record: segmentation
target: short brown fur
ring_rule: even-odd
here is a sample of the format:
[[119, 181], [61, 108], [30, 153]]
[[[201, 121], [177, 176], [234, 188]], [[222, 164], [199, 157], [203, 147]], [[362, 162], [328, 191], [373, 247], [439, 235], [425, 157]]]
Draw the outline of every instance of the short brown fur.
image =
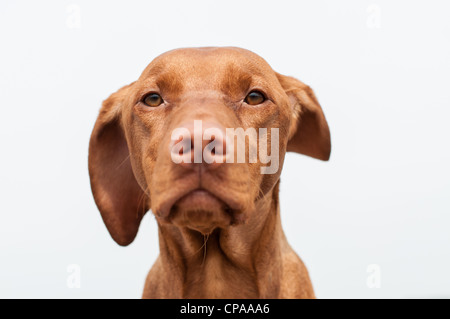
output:
[[[300, 81], [274, 72], [262, 58], [247, 50], [236, 48], [193, 48], [170, 51], [156, 58], [144, 71], [138, 80], [114, 93], [104, 102], [91, 137], [89, 152], [89, 169], [93, 194], [104, 221], [113, 239], [121, 245], [128, 245], [134, 240], [142, 217], [150, 209], [154, 212], [159, 229], [160, 255], [148, 275], [143, 294], [143, 298], [315, 298], [314, 292], [306, 267], [288, 243], [281, 226], [279, 199], [279, 179], [286, 151], [293, 151], [327, 161], [331, 150], [329, 129], [322, 110], [312, 90]], [[260, 174], [261, 163], [229, 163], [214, 169], [205, 165], [194, 165], [187, 168], [173, 164], [167, 151], [173, 129], [199, 119], [225, 127], [260, 128], [279, 128], [279, 169], [275, 174], [265, 175]], [[206, 190], [231, 208], [234, 214], [189, 211], [175, 214], [176, 203], [196, 189]], [[259, 106], [245, 105], [244, 98], [253, 88], [265, 93], [267, 100]], [[160, 94], [165, 104], [157, 108], [150, 108], [142, 103], [143, 96], [153, 92]]]

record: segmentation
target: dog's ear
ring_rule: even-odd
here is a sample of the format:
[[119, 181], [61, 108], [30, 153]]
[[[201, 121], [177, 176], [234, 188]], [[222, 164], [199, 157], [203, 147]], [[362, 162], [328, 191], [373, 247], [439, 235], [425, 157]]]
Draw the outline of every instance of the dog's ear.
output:
[[149, 208], [148, 198], [136, 180], [131, 165], [129, 151], [122, 124], [121, 108], [132, 84], [122, 88], [104, 101], [91, 136], [89, 148], [89, 170], [91, 186], [95, 201], [105, 224], [112, 237], [119, 245], [126, 246], [133, 241], [137, 233], [141, 219]]
[[328, 125], [321, 107], [312, 89], [300, 81], [292, 77], [286, 76], [276, 73], [279, 81], [289, 98], [292, 111], [293, 111], [293, 120], [289, 129], [290, 134], [287, 147], [287, 151], [291, 151], [310, 156], [325, 161], [329, 159], [331, 151], [331, 146], [330, 133]]

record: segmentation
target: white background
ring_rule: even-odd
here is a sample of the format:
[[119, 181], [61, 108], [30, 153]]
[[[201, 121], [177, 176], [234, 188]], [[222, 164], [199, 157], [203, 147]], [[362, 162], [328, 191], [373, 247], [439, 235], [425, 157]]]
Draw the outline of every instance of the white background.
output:
[[[295, 154], [288, 154], [282, 177], [281, 206], [284, 229], [291, 244], [308, 266], [318, 298], [407, 298], [450, 297], [450, 149], [449, 145], [450, 87], [450, 2], [446, 1], [189, 1], [1, 1], [0, 8], [0, 137], [1, 141], [0, 176], [0, 297], [79, 298], [140, 298], [146, 274], [158, 254], [156, 223], [150, 213], [144, 218], [136, 241], [126, 249], [116, 245], [107, 233], [91, 195], [87, 167], [88, 141], [101, 101], [120, 87], [135, 80], [150, 61], [159, 54], [178, 47], [231, 45], [250, 49], [265, 58], [277, 72], [295, 76], [313, 87], [323, 107], [331, 128], [333, 149], [331, 160], [325, 163]], [[67, 266], [78, 264], [81, 270], [81, 289], [69, 289]], [[373, 263], [381, 269], [381, 287], [372, 289], [367, 286], [368, 268]]]

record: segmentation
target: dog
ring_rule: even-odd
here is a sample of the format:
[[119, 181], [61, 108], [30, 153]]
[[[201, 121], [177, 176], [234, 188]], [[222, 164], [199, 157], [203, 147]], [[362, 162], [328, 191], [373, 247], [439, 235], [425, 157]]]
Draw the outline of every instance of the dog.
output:
[[[90, 139], [88, 164], [93, 197], [110, 234], [119, 245], [127, 246], [135, 239], [141, 219], [148, 210], [152, 211], [158, 225], [160, 254], [147, 276], [142, 298], [316, 298], [306, 267], [288, 243], [282, 229], [279, 205], [280, 176], [286, 151], [295, 152], [325, 161], [329, 160], [331, 150], [330, 131], [322, 109], [312, 89], [297, 79], [276, 73], [263, 58], [248, 50], [233, 47], [179, 48], [165, 53], [153, 60], [135, 82], [121, 88], [103, 102]], [[230, 129], [241, 128], [248, 143], [240, 161], [228, 161], [236, 157], [235, 146], [226, 133]], [[250, 159], [250, 151], [256, 144], [271, 151], [272, 171], [268, 173], [268, 162]], [[251, 145], [251, 134], [256, 132], [258, 140]], [[202, 157], [209, 146], [209, 161]], [[225, 153], [231, 150], [232, 157]]]

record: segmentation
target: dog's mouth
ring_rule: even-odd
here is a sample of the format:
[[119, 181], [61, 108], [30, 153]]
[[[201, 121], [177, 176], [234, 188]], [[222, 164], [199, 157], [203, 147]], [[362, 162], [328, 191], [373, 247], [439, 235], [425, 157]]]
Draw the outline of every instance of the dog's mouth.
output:
[[187, 227], [205, 234], [210, 234], [214, 229], [227, 227], [238, 223], [242, 221], [242, 212], [235, 207], [233, 207], [222, 199], [211, 193], [203, 189], [196, 189], [183, 196], [174, 202], [169, 211], [168, 217], [168, 221], [178, 226]]

